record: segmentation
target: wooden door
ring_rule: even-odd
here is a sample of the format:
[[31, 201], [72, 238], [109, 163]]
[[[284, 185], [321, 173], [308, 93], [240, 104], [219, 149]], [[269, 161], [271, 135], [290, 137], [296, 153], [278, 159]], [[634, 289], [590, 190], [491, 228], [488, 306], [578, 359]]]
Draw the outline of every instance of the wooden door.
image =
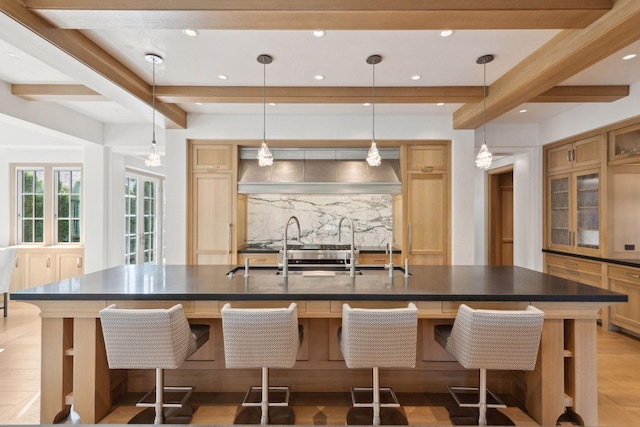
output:
[[489, 240], [490, 244], [489, 257], [489, 265], [513, 265], [513, 249], [514, 245], [513, 234], [513, 171], [509, 170], [504, 172], [489, 175], [490, 185], [490, 210], [489, 215], [490, 227]]

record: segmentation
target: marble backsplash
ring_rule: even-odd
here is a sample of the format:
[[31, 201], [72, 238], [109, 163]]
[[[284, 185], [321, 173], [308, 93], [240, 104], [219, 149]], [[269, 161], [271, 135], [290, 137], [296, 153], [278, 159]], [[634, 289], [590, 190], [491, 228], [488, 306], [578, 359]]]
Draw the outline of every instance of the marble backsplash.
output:
[[[247, 201], [247, 236], [248, 244], [266, 246], [282, 246], [285, 223], [290, 215], [295, 215], [300, 223], [302, 242], [306, 244], [315, 243], [324, 243], [333, 244], [338, 243], [338, 224], [341, 218], [345, 216], [352, 218], [355, 230], [355, 242], [357, 246], [385, 246], [392, 239], [392, 196], [384, 194], [356, 195], [285, 194], [250, 194]], [[350, 239], [349, 225], [344, 221], [342, 227], [342, 243], [349, 243]], [[297, 236], [296, 225], [290, 225], [288, 233], [290, 240]]]

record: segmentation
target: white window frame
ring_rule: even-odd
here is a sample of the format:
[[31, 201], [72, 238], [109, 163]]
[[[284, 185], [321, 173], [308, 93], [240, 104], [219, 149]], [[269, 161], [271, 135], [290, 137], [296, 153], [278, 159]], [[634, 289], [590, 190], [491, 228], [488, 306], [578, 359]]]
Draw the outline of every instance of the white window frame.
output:
[[[127, 189], [127, 179], [137, 179], [136, 216], [136, 264], [144, 264], [145, 245], [144, 234], [144, 217], [145, 213], [144, 208], [145, 201], [144, 192], [144, 182], [149, 181], [155, 183], [156, 190], [155, 195], [155, 233], [154, 246], [155, 252], [152, 264], [164, 264], [163, 247], [164, 236], [163, 213], [163, 195], [164, 177], [156, 175], [148, 174], [128, 169], [125, 175], [125, 189]], [[131, 264], [129, 246], [130, 242], [128, 238], [130, 233], [129, 226], [126, 215], [127, 211], [128, 197], [125, 191], [125, 212], [123, 212], [123, 220], [125, 221], [123, 238], [125, 251], [123, 255], [125, 264]]]

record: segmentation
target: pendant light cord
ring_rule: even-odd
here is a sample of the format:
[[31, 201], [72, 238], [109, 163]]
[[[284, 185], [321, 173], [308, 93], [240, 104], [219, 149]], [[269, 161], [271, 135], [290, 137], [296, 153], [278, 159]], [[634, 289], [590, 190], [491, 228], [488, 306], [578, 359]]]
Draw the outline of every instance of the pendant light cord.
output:
[[373, 70], [372, 75], [372, 142], [375, 142], [375, 60], [372, 65]]
[[483, 144], [487, 145], [486, 144], [486, 62], [484, 62], [483, 67]]
[[152, 63], [153, 64], [152, 69], [152, 124], [152, 144], [156, 144], [155, 135], [155, 72], [156, 60], [157, 59], [153, 58]]
[[267, 61], [263, 62], [263, 142], [266, 142], [266, 62]]

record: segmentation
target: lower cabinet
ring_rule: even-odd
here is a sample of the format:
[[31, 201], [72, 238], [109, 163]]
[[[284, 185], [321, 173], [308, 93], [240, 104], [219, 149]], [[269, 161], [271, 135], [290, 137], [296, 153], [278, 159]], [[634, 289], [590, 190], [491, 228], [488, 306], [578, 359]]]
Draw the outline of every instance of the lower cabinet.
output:
[[640, 334], [640, 268], [635, 268], [610, 265], [608, 271], [609, 286], [610, 290], [628, 295], [628, 302], [610, 306], [610, 320], [613, 325], [626, 329], [635, 333]]
[[84, 274], [84, 248], [62, 248], [42, 247], [40, 248], [17, 248], [16, 253], [16, 260], [10, 286], [11, 292], [34, 287]]
[[250, 266], [253, 265], [277, 265], [277, 253], [258, 253], [260, 252], [253, 253], [246, 253], [239, 253], [237, 257], [237, 265], [244, 265], [245, 260], [249, 259]]
[[[365, 265], [385, 265], [389, 263], [389, 254], [379, 253], [360, 253], [358, 263]], [[398, 253], [393, 255], [393, 262], [395, 266], [403, 266], [401, 254]]]

